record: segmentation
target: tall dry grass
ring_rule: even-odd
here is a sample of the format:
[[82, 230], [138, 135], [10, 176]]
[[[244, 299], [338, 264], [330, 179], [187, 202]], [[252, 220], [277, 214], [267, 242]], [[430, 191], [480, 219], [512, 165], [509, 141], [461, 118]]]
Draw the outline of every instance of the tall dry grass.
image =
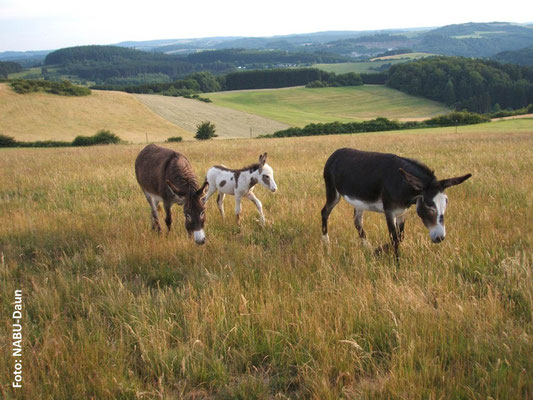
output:
[[[253, 203], [245, 202], [241, 229], [232, 220], [233, 198], [226, 198], [227, 219], [222, 222], [214, 201], [208, 202], [206, 246], [199, 247], [186, 237], [181, 211], [175, 206], [175, 226], [170, 234], [158, 236], [150, 230], [149, 208], [134, 178], [133, 162], [141, 146], [116, 146], [85, 149], [19, 149], [0, 152], [0, 280], [1, 300], [0, 393], [7, 398], [49, 399], [300, 398], [330, 399], [345, 398], [529, 398], [533, 397], [532, 340], [532, 276], [533, 128], [506, 132], [504, 122], [501, 131], [454, 133], [454, 128], [415, 133], [358, 135], [274, 140], [248, 140], [168, 145], [187, 154], [201, 178], [209, 166], [218, 162], [237, 167], [254, 161], [261, 152], [267, 151], [280, 190], [275, 196], [257, 187], [269, 223], [261, 229]], [[330, 250], [320, 243], [320, 210], [325, 200], [321, 169], [330, 152], [344, 146], [391, 152], [417, 158], [432, 166], [440, 178], [472, 172], [473, 178], [448, 192], [450, 202], [446, 217], [448, 237], [441, 245], [431, 244], [427, 232], [412, 210], [409, 217], [399, 266], [390, 255], [377, 258], [360, 244], [352, 220], [352, 209], [343, 202], [330, 215]], [[23, 289], [23, 388], [15, 391], [8, 386], [12, 380], [11, 334], [13, 290]], [[383, 215], [367, 213], [365, 223], [370, 242], [376, 247], [388, 239]]]

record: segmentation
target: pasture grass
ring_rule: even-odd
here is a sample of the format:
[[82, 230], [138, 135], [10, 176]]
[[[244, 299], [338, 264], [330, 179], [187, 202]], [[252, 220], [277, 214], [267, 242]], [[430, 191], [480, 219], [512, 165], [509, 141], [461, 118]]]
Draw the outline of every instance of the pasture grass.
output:
[[[261, 229], [253, 204], [244, 201], [242, 227], [237, 227], [232, 216], [233, 198], [226, 198], [226, 220], [221, 219], [213, 199], [207, 205], [206, 246], [199, 247], [186, 237], [182, 212], [174, 206], [175, 223], [169, 235], [158, 235], [150, 230], [149, 207], [134, 177], [133, 163], [141, 145], [56, 149], [5, 149], [0, 151], [0, 317], [0, 391], [5, 398], [88, 399], [224, 398], [229, 399], [305, 398], [318, 399], [357, 398], [487, 398], [512, 399], [533, 397], [532, 280], [533, 120], [516, 120], [464, 128], [443, 128], [410, 132], [279, 139], [221, 141], [216, 143], [187, 142], [167, 145], [187, 154], [200, 178], [213, 163], [236, 167], [253, 162], [266, 150], [280, 190], [274, 195], [259, 187], [254, 191], [263, 203], [268, 225]], [[341, 201], [330, 217], [331, 246], [325, 248], [320, 241], [320, 210], [324, 202], [322, 167], [332, 151], [343, 146], [396, 153], [425, 161], [443, 178], [471, 172], [472, 179], [448, 191], [447, 239], [439, 245], [431, 244], [426, 230], [411, 209], [399, 264], [389, 255], [378, 257], [360, 244], [352, 221], [353, 209]], [[23, 389], [12, 390], [11, 319], [14, 290], [23, 290]], [[384, 216], [367, 212], [364, 222], [372, 247], [387, 242]]]
[[322, 123], [338, 121], [343, 122], [349, 122], [366, 120], [378, 117], [385, 117], [390, 119], [419, 120], [430, 118], [451, 111], [441, 103], [413, 96], [379, 85], [365, 85], [353, 87], [312, 88], [299, 87], [270, 90], [253, 90], [211, 93], [207, 95], [214, 104], [267, 117], [294, 126], [302, 127], [311, 123]]

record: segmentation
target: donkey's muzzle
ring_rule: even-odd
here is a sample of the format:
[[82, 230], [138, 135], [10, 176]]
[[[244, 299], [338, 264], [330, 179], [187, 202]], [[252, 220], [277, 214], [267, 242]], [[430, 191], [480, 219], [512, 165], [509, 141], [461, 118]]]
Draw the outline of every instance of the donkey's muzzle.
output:
[[194, 231], [194, 239], [196, 244], [201, 245], [205, 244], [206, 240], [204, 230], [202, 229], [198, 231]]
[[433, 243], [437, 244], [442, 242], [445, 238], [445, 236], [436, 236], [431, 238]]

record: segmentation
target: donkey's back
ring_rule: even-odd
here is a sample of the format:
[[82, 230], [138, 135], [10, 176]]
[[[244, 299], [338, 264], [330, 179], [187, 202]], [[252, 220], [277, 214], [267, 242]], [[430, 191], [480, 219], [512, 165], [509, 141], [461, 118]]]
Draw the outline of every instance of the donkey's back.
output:
[[[154, 144], [150, 144], [143, 149], [139, 154], [135, 162], [135, 171], [137, 180], [143, 191], [159, 197], [163, 200], [171, 200], [175, 196], [169, 189], [165, 181], [170, 180], [173, 171], [181, 164], [189, 170], [190, 164], [184, 155], [176, 151], [158, 146]], [[169, 168], [172, 160], [175, 160], [171, 168]]]

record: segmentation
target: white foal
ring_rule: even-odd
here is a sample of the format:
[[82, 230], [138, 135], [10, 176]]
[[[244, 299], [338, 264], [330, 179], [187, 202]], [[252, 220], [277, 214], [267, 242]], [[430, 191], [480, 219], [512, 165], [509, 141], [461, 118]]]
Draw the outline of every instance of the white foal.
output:
[[240, 224], [241, 203], [241, 199], [245, 197], [252, 201], [256, 206], [260, 215], [260, 221], [261, 225], [265, 225], [265, 218], [263, 213], [262, 204], [253, 192], [254, 186], [259, 183], [274, 193], [278, 189], [274, 179], [273, 170], [266, 162], [267, 152], [259, 156], [259, 162], [241, 169], [230, 169], [222, 165], [217, 165], [210, 168], [207, 173], [206, 180], [209, 185], [209, 189], [204, 201], [206, 203], [216, 190], [219, 192], [217, 200], [218, 207], [223, 218], [224, 214], [223, 201], [226, 194], [235, 195], [235, 211], [237, 223]]

